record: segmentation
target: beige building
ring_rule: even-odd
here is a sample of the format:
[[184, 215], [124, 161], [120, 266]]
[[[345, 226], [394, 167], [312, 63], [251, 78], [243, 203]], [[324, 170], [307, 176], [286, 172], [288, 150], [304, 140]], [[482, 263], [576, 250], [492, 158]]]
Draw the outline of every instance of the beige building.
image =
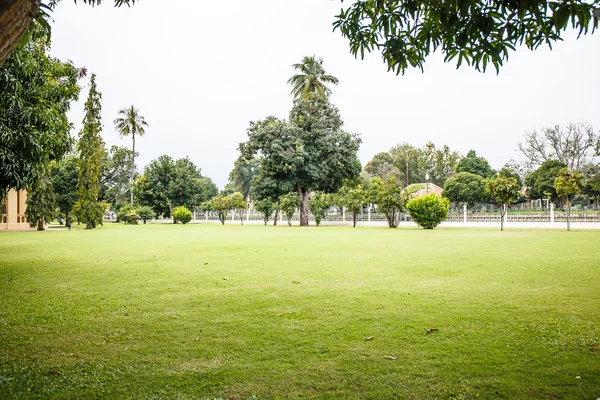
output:
[[17, 191], [11, 189], [7, 194], [6, 198], [2, 201], [1, 210], [0, 231], [4, 231], [8, 230], [12, 231], [21, 230], [30, 230], [31, 228], [25, 216], [26, 203], [27, 197], [27, 192], [23, 190]]

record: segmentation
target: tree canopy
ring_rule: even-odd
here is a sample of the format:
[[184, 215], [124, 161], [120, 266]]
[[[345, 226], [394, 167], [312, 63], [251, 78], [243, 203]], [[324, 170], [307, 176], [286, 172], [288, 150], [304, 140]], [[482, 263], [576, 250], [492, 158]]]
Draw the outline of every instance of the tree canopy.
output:
[[322, 96], [327, 96], [331, 94], [331, 90], [326, 84], [337, 85], [340, 81], [334, 76], [326, 74], [323, 65], [324, 60], [315, 56], [304, 56], [301, 63], [294, 64], [293, 68], [300, 73], [292, 76], [287, 82], [292, 88], [291, 95], [296, 99], [307, 99], [310, 94], [316, 94]]
[[458, 163], [456, 167], [456, 173], [467, 172], [478, 175], [484, 178], [492, 178], [495, 174], [489, 163], [485, 158], [476, 156], [476, 151], [472, 150], [467, 153], [467, 156], [461, 159]]
[[544, 44], [551, 48], [553, 43], [561, 40], [561, 34], [570, 26], [578, 30], [580, 36], [598, 28], [598, 15], [594, 16], [594, 10], [600, 7], [600, 0], [549, 1], [545, 0], [461, 0], [443, 1], [421, 0], [359, 0], [342, 9], [334, 23], [334, 28], [349, 40], [351, 53], [362, 58], [367, 52], [380, 51], [389, 70], [402, 73], [411, 68], [423, 69], [426, 58], [437, 51], [442, 53], [446, 62], [454, 60], [458, 69], [464, 62], [479, 71], [484, 71], [492, 64], [497, 72], [517, 46], [525, 46], [533, 51]]
[[555, 180], [561, 169], [566, 168], [567, 165], [557, 160], [547, 160], [539, 168], [528, 175], [525, 180], [525, 184], [528, 188], [528, 194], [531, 199], [548, 199], [553, 202], [557, 202], [558, 198], [554, 184]]
[[485, 181], [483, 177], [469, 172], [460, 172], [455, 175], [446, 181], [443, 192], [443, 196], [452, 202], [466, 204], [470, 208], [479, 203], [486, 201], [488, 198], [486, 191]]

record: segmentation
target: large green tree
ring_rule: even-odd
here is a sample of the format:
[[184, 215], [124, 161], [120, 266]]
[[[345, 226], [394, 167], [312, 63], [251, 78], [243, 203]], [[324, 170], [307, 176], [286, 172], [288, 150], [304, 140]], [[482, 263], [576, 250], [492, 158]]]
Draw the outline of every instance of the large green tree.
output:
[[318, 58], [314, 56], [305, 56], [300, 63], [294, 64], [293, 68], [299, 73], [292, 76], [287, 82], [292, 88], [291, 95], [296, 99], [306, 99], [312, 94], [316, 94], [320, 96], [325, 97], [331, 94], [331, 89], [327, 87], [328, 84], [337, 85], [340, 81], [334, 76], [326, 74], [323, 65], [323, 58]]
[[86, 225], [86, 229], [91, 229], [102, 223], [105, 206], [98, 202], [100, 169], [104, 153], [104, 143], [100, 135], [102, 130], [101, 113], [101, 103], [102, 95], [97, 89], [95, 74], [92, 74], [90, 81], [90, 88], [87, 100], [85, 104], [85, 114], [83, 122], [83, 127], [79, 135], [79, 139], [77, 146], [79, 155], [78, 178], [78, 201], [75, 207], [78, 220]]
[[132, 151], [122, 146], [111, 146], [109, 150], [105, 149], [103, 159], [100, 170], [100, 177], [99, 200], [108, 202], [112, 205], [112, 209], [116, 211], [121, 207], [129, 203], [130, 198], [129, 194], [131, 183], [130, 183], [132, 167], [130, 162], [132, 158]]
[[473, 174], [469, 172], [459, 172], [446, 181], [444, 187], [443, 196], [452, 202], [457, 203], [466, 204], [468, 208], [470, 208], [479, 203], [486, 201], [488, 197], [486, 190], [485, 179], [479, 175]]
[[229, 176], [229, 183], [233, 184], [236, 190], [242, 193], [245, 199], [248, 199], [251, 190], [253, 178], [259, 173], [258, 169], [259, 161], [256, 159], [246, 160], [240, 156], [234, 163], [234, 167]]
[[47, 166], [37, 180], [29, 192], [27, 200], [27, 205], [25, 215], [30, 224], [31, 228], [37, 225], [37, 231], [44, 231], [44, 224], [52, 221], [56, 215], [56, 200], [51, 179], [49, 166]]
[[357, 135], [351, 135], [341, 129], [342, 121], [337, 108], [330, 104], [327, 98], [314, 94], [305, 99], [296, 100], [290, 114], [289, 123], [273, 117], [257, 122], [252, 122], [248, 131], [248, 141], [239, 145], [241, 153], [247, 160], [259, 155], [261, 173], [269, 176], [276, 181], [288, 183], [301, 197], [300, 215], [300, 226], [308, 226], [308, 198], [311, 191], [318, 190], [333, 194], [341, 187], [345, 179], [358, 177], [362, 169], [357, 154], [361, 141]]
[[148, 125], [143, 116], [139, 114], [139, 110], [133, 106], [119, 110], [119, 117], [114, 120], [115, 127], [121, 137], [125, 137], [132, 136], [132, 148], [130, 164], [131, 166], [130, 197], [130, 205], [133, 206], [133, 185], [135, 178], [135, 143], [136, 135], [141, 138], [145, 133], [145, 129]]
[[71, 155], [58, 162], [52, 162], [51, 174], [53, 183], [53, 188], [56, 198], [56, 203], [61, 213], [65, 215], [65, 225], [70, 226], [71, 224], [71, 213], [77, 201], [77, 190], [78, 172], [77, 168], [78, 160], [76, 155]]
[[336, 18], [333, 27], [349, 39], [351, 53], [362, 58], [365, 52], [379, 51], [389, 69], [402, 74], [406, 69], [415, 67], [422, 70], [427, 57], [437, 51], [441, 52], [445, 61], [455, 60], [458, 68], [464, 62], [483, 72], [491, 64], [498, 70], [517, 46], [523, 45], [532, 50], [544, 45], [551, 47], [554, 42], [562, 40], [560, 35], [571, 25], [582, 35], [598, 27], [600, 0], [551, 1], [547, 0], [456, 0], [448, 1], [426, 0], [361, 0], [351, 2]]
[[559, 199], [554, 184], [555, 180], [561, 169], [566, 168], [567, 165], [557, 160], [549, 160], [542, 163], [542, 164], [538, 169], [527, 175], [525, 180], [525, 184], [528, 188], [528, 196], [532, 199], [547, 199], [555, 203]]
[[456, 167], [456, 173], [467, 172], [478, 175], [484, 178], [490, 178], [495, 175], [495, 171], [491, 167], [489, 163], [485, 158], [476, 156], [476, 151], [472, 150], [468, 152], [467, 156], [461, 159], [458, 163]]
[[[49, 42], [39, 24], [33, 24], [26, 39], [0, 67], [0, 198], [8, 188], [21, 189], [30, 189], [45, 167], [51, 160], [59, 160], [68, 153], [72, 145], [70, 133], [71, 127], [67, 117], [71, 102], [77, 99], [80, 89], [77, 83], [78, 71], [70, 62], [64, 62], [48, 56]], [[0, 47], [5, 38], [0, 30]]]

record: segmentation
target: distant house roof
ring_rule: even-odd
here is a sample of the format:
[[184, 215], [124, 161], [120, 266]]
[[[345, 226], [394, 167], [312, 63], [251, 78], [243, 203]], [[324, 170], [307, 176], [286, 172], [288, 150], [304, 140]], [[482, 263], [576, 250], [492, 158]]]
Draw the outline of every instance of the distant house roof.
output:
[[423, 185], [424, 187], [425, 188], [419, 190], [412, 194], [412, 197], [417, 198], [422, 196], [426, 196], [428, 194], [435, 193], [437, 197], [442, 197], [442, 194], [443, 188], [439, 187], [439, 186], [432, 183], [421, 183], [418, 185]]

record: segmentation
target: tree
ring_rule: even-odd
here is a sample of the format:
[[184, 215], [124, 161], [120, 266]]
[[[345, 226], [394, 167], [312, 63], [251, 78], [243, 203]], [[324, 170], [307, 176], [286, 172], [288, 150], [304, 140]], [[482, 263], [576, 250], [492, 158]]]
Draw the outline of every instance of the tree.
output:
[[506, 165], [498, 171], [498, 175], [502, 176], [507, 178], [512, 177], [516, 179], [519, 186], [521, 189], [523, 186], [523, 181], [519, 172], [515, 170], [507, 165]]
[[541, 129], [541, 133], [535, 130], [525, 135], [525, 141], [518, 144], [520, 152], [527, 158], [530, 167], [539, 166], [549, 160], [557, 160], [566, 165], [568, 169], [581, 171], [582, 166], [593, 153], [599, 144], [598, 136], [594, 132], [592, 125], [588, 123], [584, 122], [575, 123], [571, 122], [565, 127], [558, 125], [551, 127]]
[[386, 216], [389, 228], [395, 228], [400, 224], [401, 214], [405, 209], [406, 200], [401, 187], [396, 184], [394, 178], [391, 177], [384, 181], [380, 179], [376, 180], [375, 178], [371, 180], [371, 197], [375, 197], [375, 202], [378, 206], [378, 210]]
[[253, 177], [251, 186], [250, 197], [256, 200], [260, 200], [268, 198], [274, 205], [274, 213], [273, 224], [277, 225], [279, 211], [280, 209], [280, 196], [295, 189], [293, 187], [287, 180], [278, 180], [268, 174], [263, 170]]
[[385, 180], [390, 176], [394, 176], [397, 177], [401, 176], [401, 173], [397, 166], [394, 163], [394, 159], [390, 153], [386, 152], [382, 152], [375, 155], [372, 160], [365, 165], [364, 170], [372, 177], [379, 177]]
[[217, 213], [219, 220], [224, 225], [228, 214], [232, 207], [231, 198], [230, 196], [226, 196], [222, 194], [219, 194], [211, 199], [212, 206]]
[[600, 171], [587, 180], [582, 190], [583, 193], [590, 198], [593, 198], [595, 201], [597, 209], [599, 207], [600, 189]]
[[326, 74], [323, 65], [323, 58], [317, 58], [314, 56], [304, 56], [301, 63], [293, 64], [293, 68], [300, 73], [292, 76], [287, 82], [292, 88], [291, 95], [296, 99], [302, 99], [306, 100], [312, 94], [316, 94], [322, 97], [325, 97], [331, 94], [331, 90], [325, 85], [328, 84], [338, 85], [339, 81], [336, 77]]
[[[17, 45], [27, 30], [31, 25], [35, 18], [39, 24], [43, 25], [47, 36], [50, 31], [50, 27], [47, 21], [50, 12], [60, 0], [49, 0], [45, 3], [40, 0], [5, 0], [0, 3], [0, 34], [3, 40], [0, 43], [0, 65]], [[134, 4], [135, 0], [115, 0], [115, 6]], [[91, 5], [100, 4], [101, 0], [82, 0], [83, 2]]]
[[554, 185], [555, 180], [562, 168], [566, 168], [565, 164], [556, 160], [547, 160], [538, 169], [528, 175], [525, 180], [525, 184], [528, 188], [528, 196], [533, 199], [547, 199], [553, 202], [557, 202], [558, 198]]
[[248, 209], [247, 208], [247, 204], [244, 197], [242, 193], [238, 192], [235, 192], [230, 196], [231, 200], [231, 207], [234, 211], [238, 211], [240, 216], [241, 225], [243, 225], [243, 216], [244, 210]]
[[150, 206], [142, 206], [137, 209], [137, 212], [141, 220], [142, 219], [144, 223], [145, 224], [146, 224], [147, 220], [151, 220], [154, 217], [155, 213]]
[[53, 185], [53, 189], [56, 199], [56, 203], [61, 213], [65, 214], [65, 226], [71, 226], [71, 213], [77, 201], [77, 191], [78, 173], [77, 166], [78, 160], [76, 155], [71, 155], [59, 162], [53, 162], [51, 165], [51, 174]]
[[405, 205], [413, 221], [425, 229], [432, 229], [439, 225], [443, 221], [447, 218], [449, 206], [449, 200], [445, 198], [440, 198], [433, 194], [412, 199]]
[[251, 122], [248, 132], [248, 142], [240, 144], [241, 155], [246, 159], [250, 159], [260, 154], [260, 169], [261, 173], [283, 184], [290, 185], [301, 197], [300, 215], [300, 226], [308, 226], [308, 196], [314, 189], [331, 193], [336, 192], [342, 185], [345, 179], [358, 177], [361, 168], [357, 153], [361, 141], [359, 137], [341, 130], [342, 122], [337, 108], [330, 104], [327, 98], [312, 94], [306, 99], [296, 100], [290, 114], [289, 122], [281, 121], [274, 117], [269, 117], [263, 121]]
[[323, 218], [327, 215], [327, 211], [332, 205], [332, 200], [331, 196], [323, 192], [319, 191], [316, 191], [312, 193], [308, 202], [308, 207], [310, 211], [313, 215], [315, 219], [316, 225], [319, 226]]
[[361, 185], [354, 187], [348, 188], [343, 194], [343, 202], [346, 209], [352, 215], [353, 219], [353, 227], [356, 227], [358, 217], [362, 212], [364, 206], [366, 202], [366, 194]]
[[55, 196], [50, 175], [50, 169], [46, 167], [45, 171], [40, 175], [36, 183], [29, 192], [27, 200], [27, 206], [25, 211], [25, 215], [30, 224], [31, 227], [38, 226], [37, 231], [44, 231], [44, 224], [52, 221], [56, 215], [56, 205]]
[[482, 157], [478, 157], [475, 152], [476, 151], [472, 150], [468, 152], [467, 156], [461, 159], [458, 163], [456, 167], [456, 173], [467, 172], [478, 175], [484, 178], [489, 178], [494, 177], [495, 173], [486, 159]]
[[[70, 62], [64, 62], [48, 56], [50, 44], [39, 24], [33, 24], [26, 39], [4, 63], [0, 63], [0, 199], [10, 187], [18, 190], [31, 188], [50, 161], [62, 159], [71, 150], [73, 141], [70, 135], [71, 125], [68, 120], [67, 115], [72, 101], [77, 100], [80, 89], [77, 83], [78, 71]], [[1, 27], [5, 22], [2, 9], [6, 2], [0, 4], [0, 48], [4, 47], [6, 37]]]
[[488, 197], [484, 178], [479, 175], [467, 172], [459, 172], [446, 181], [442, 195], [450, 201], [456, 203], [466, 204], [468, 208], [472, 208], [476, 204], [486, 201]]
[[257, 211], [263, 215], [264, 225], [266, 226], [275, 208], [273, 203], [270, 198], [265, 198], [255, 202], [254, 206], [256, 210]]
[[297, 192], [291, 192], [284, 195], [280, 196], [279, 201], [281, 210], [284, 215], [285, 213], [288, 223], [288, 225], [291, 226], [291, 222], [293, 215], [298, 207], [300, 206], [300, 198]]
[[104, 155], [104, 143], [100, 135], [102, 129], [101, 116], [101, 93], [97, 91], [96, 78], [95, 74], [91, 74], [90, 87], [88, 98], [85, 104], [85, 116], [83, 122], [83, 128], [79, 135], [79, 140], [77, 146], [79, 153], [78, 200], [76, 207], [78, 220], [87, 225], [85, 229], [91, 229], [102, 223], [105, 206], [98, 202], [100, 166]]
[[[116, 146], [111, 146], [110, 150], [105, 149], [102, 163], [100, 169], [100, 175], [99, 200], [108, 202], [112, 204], [112, 210], [117, 211], [126, 204], [130, 204], [128, 193], [131, 187], [131, 176], [132, 166], [130, 162], [132, 155], [132, 151], [124, 147]], [[133, 167], [134, 172], [136, 167]]]
[[504, 217], [508, 208], [518, 200], [520, 193], [520, 187], [517, 181], [514, 177], [507, 177], [500, 175], [496, 175], [495, 177], [486, 179], [486, 189], [491, 196], [493, 196], [495, 203], [501, 207], [501, 231], [503, 231], [504, 225]]
[[562, 168], [559, 172], [554, 184], [558, 197], [566, 199], [567, 211], [567, 230], [570, 231], [570, 218], [571, 204], [574, 196], [580, 192], [583, 186], [583, 176], [580, 172], [571, 170], [567, 168]]
[[148, 125], [143, 116], [139, 115], [139, 110], [132, 107], [120, 109], [118, 113], [120, 116], [113, 122], [120, 136], [123, 137], [132, 136], [131, 169], [130, 194], [130, 205], [133, 205], [133, 186], [135, 178], [135, 139], [136, 135], [142, 137], [145, 133], [145, 129]]
[[192, 220], [192, 212], [184, 206], [178, 206], [173, 212], [173, 217], [174, 221], [178, 221], [185, 225], [186, 224]]
[[380, 51], [388, 69], [403, 74], [410, 66], [422, 69], [427, 56], [439, 50], [443, 54], [445, 61], [456, 60], [457, 68], [464, 62], [480, 71], [492, 64], [497, 72], [508, 58], [510, 51], [523, 44], [532, 51], [545, 43], [552, 48], [553, 42], [560, 41], [562, 32], [570, 25], [579, 31], [579, 35], [588, 33], [590, 27], [594, 31], [598, 24], [600, 0], [575, 0], [566, 2], [514, 0], [477, 0], [435, 1], [419, 0], [412, 2], [403, 2], [397, 0], [353, 1], [350, 6], [339, 13], [334, 24], [334, 30], [339, 30], [343, 36], [349, 39], [351, 53], [362, 58], [365, 52]]
[[259, 172], [258, 166], [260, 162], [256, 159], [246, 160], [241, 157], [234, 162], [234, 167], [229, 176], [229, 182], [233, 184], [236, 191], [241, 192], [245, 199], [249, 200], [250, 193], [253, 179]]

